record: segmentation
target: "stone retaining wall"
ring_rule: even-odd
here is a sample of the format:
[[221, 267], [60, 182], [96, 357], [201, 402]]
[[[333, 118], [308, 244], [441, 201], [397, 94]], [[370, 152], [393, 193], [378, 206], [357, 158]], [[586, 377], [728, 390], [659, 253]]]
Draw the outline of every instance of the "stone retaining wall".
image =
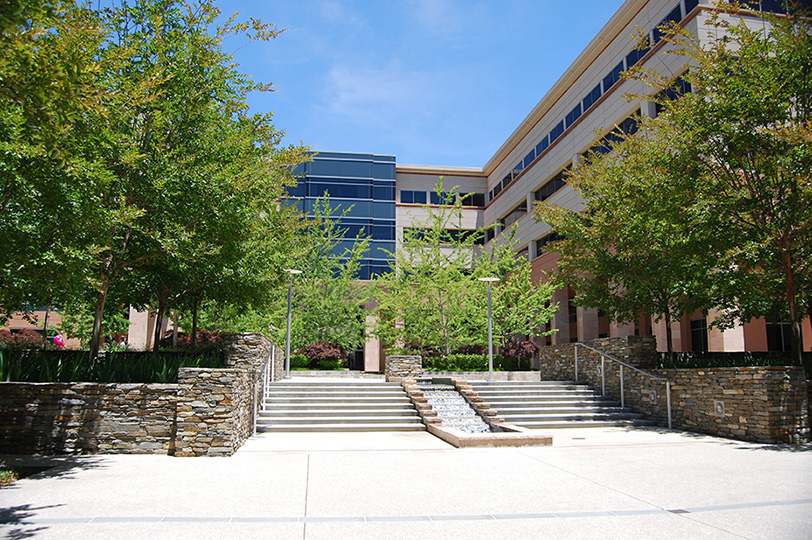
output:
[[[668, 424], [666, 379], [671, 385], [672, 428], [764, 443], [793, 443], [807, 440], [810, 434], [808, 390], [803, 367], [748, 367], [743, 368], [684, 369], [644, 369], [654, 378], [629, 368], [623, 369], [623, 397], [627, 406], [664, 426]], [[621, 401], [620, 365], [608, 359], [603, 362], [605, 378], [601, 378], [601, 356], [579, 346], [578, 357], [578, 380], [587, 383], [599, 392], [605, 389], [606, 395]], [[649, 366], [651, 359], [649, 337], [631, 337], [595, 340], [587, 344], [635, 366]], [[574, 344], [542, 348], [540, 367], [542, 380], [575, 380]], [[611, 347], [603, 348], [608, 340]], [[628, 346], [624, 346], [623, 340], [628, 340]]]
[[27, 383], [5, 382], [0, 384], [0, 452], [17, 454], [112, 453], [169, 453], [174, 450], [177, 384], [108, 384], [86, 383]]
[[389, 382], [393, 381], [396, 382], [409, 378], [419, 377], [422, 372], [422, 356], [400, 355], [392, 355], [385, 358], [385, 379]]
[[[223, 369], [197, 368], [181, 368], [177, 384], [26, 383], [8, 382], [0, 383], [0, 452], [26, 454], [97, 453], [167, 453], [180, 456], [231, 455], [252, 435], [256, 409], [262, 400], [263, 367], [273, 348], [269, 340], [260, 334], [232, 334], [226, 336], [225, 362], [228, 367]], [[274, 359], [274, 381], [283, 378], [283, 356], [277, 347]]]

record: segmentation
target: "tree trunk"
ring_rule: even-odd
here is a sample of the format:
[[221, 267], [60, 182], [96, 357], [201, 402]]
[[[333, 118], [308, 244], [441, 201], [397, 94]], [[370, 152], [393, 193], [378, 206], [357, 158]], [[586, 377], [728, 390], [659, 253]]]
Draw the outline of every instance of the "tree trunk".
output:
[[154, 335], [153, 352], [158, 353], [160, 346], [160, 341], [162, 336], [163, 318], [165, 307], [165, 301], [162, 296], [159, 300], [158, 311], [157, 309], [156, 315]]
[[178, 316], [177, 311], [173, 311], [172, 318], [173, 325], [172, 340], [172, 344], [173, 348], [177, 348], [178, 330]]
[[200, 299], [200, 296], [195, 296], [193, 308], [192, 328], [191, 341], [191, 347], [194, 348], [197, 346], [197, 337], [198, 315]]
[[786, 288], [786, 297], [788, 304], [792, 337], [791, 352], [794, 363], [798, 366], [803, 365], [802, 358], [802, 338], [800, 320], [794, 280], [794, 273], [792, 267], [792, 262], [790, 252], [785, 252], [783, 260]]
[[94, 313], [94, 321], [92, 335], [90, 345], [90, 351], [89, 356], [91, 361], [97, 358], [99, 351], [102, 327], [102, 320], [106, 298], [109, 288], [109, 284], [105, 282], [102, 286], [101, 290], [97, 292], [97, 298]]
[[666, 326], [667, 354], [669, 366], [672, 368], [676, 368], [673, 346], [673, 333], [671, 325], [671, 315], [669, 310], [666, 310], [664, 315]]
[[46, 348], [48, 343], [48, 321], [50, 310], [50, 301], [46, 307], [45, 316], [43, 326], [43, 334], [42, 349]]

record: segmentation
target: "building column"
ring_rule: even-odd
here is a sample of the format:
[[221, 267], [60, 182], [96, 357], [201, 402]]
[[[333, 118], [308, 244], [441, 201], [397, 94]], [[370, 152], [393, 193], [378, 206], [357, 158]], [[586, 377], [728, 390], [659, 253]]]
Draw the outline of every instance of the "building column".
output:
[[641, 105], [641, 115], [646, 116], [650, 118], [654, 118], [657, 116], [656, 107], [656, 103], [649, 101], [643, 101]]
[[585, 308], [580, 305], [577, 309], [577, 318], [578, 340], [583, 342], [597, 339], [599, 335], [599, 325], [598, 308]]
[[[668, 348], [666, 326], [664, 319], [657, 322], [652, 324], [652, 334], [657, 338], [657, 348], [658, 352], [667, 352]], [[672, 321], [671, 326], [673, 341], [673, 350], [676, 352], [684, 351], [681, 327], [681, 321]]]
[[559, 330], [551, 336], [553, 345], [558, 345], [570, 342], [570, 328], [568, 308], [569, 304], [568, 293], [568, 287], [563, 287], [554, 292], [552, 298], [552, 303], [558, 303], [559, 306], [551, 321], [551, 328]]
[[634, 322], [621, 324], [614, 322], [610, 324], [610, 337], [624, 337], [631, 336], [635, 335], [635, 326]]
[[[745, 334], [743, 325], [738, 324], [732, 328], [723, 330], [716, 328], [708, 328], [708, 350], [715, 352], [742, 352], [746, 350], [745, 345]], [[707, 321], [713, 321], [719, 314], [719, 310], [710, 310], [707, 316]]]

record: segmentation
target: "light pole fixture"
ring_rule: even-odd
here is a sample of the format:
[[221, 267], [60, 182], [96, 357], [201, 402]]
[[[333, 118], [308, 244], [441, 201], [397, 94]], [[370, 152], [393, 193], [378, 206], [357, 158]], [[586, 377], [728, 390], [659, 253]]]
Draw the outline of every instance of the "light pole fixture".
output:
[[493, 382], [493, 346], [492, 323], [492, 314], [491, 291], [492, 283], [500, 281], [498, 277], [482, 277], [477, 279], [487, 283], [488, 314], [488, 331], [489, 353], [489, 372], [488, 381]]
[[289, 379], [290, 377], [290, 354], [291, 332], [291, 319], [292, 297], [292, 285], [294, 276], [303, 272], [301, 270], [293, 269], [285, 269], [284, 271], [290, 274], [289, 282], [287, 316], [287, 336], [286, 347], [285, 370], [284, 378]]

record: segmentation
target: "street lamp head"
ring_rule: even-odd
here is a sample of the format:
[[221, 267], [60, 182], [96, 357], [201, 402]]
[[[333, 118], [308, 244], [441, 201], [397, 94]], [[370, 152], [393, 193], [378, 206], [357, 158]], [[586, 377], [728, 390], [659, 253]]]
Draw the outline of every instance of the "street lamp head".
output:
[[285, 269], [284, 271], [290, 274], [294, 275], [301, 274], [302, 272], [301, 270], [295, 269]]
[[482, 277], [478, 278], [478, 281], [489, 282], [496, 282], [500, 281], [500, 278], [496, 277]]

